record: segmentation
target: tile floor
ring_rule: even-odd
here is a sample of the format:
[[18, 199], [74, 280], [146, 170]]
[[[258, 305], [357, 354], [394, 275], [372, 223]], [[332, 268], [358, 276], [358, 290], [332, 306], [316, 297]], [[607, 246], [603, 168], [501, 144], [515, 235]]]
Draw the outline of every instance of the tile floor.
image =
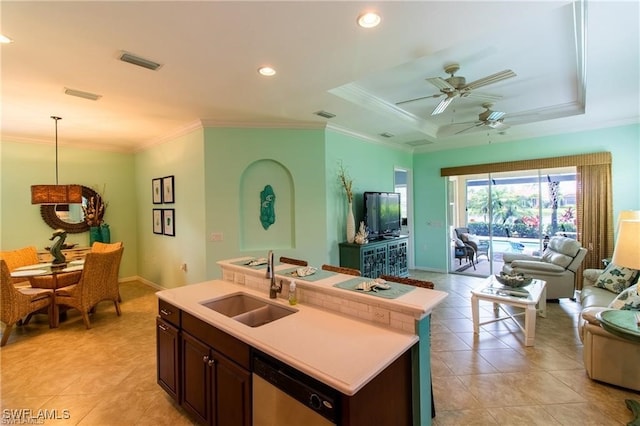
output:
[[[470, 309], [469, 290], [482, 280], [460, 275], [448, 275], [413, 271], [415, 276], [435, 281], [437, 287], [451, 294], [434, 312], [432, 326], [432, 364], [437, 415], [434, 425], [623, 425], [633, 419], [623, 400], [630, 398], [640, 400], [640, 394], [593, 382], [588, 379], [582, 366], [581, 346], [576, 330], [579, 306], [568, 300], [548, 305], [548, 318], [538, 320], [535, 347], [525, 348], [522, 344], [522, 333], [512, 324], [501, 322], [485, 326], [478, 338], [473, 336]], [[73, 311], [57, 330], [49, 330], [45, 316], [36, 316], [28, 326], [15, 328], [7, 345], [0, 350], [0, 407], [3, 424], [36, 423], [54, 425], [187, 425], [193, 423], [156, 384], [155, 355], [155, 328], [156, 305], [155, 290], [139, 282], [122, 283], [122, 317], [116, 317], [113, 305], [103, 302], [91, 318], [92, 329], [86, 330], [79, 315]], [[57, 416], [37, 423], [31, 417], [39, 413]], [[485, 315], [492, 314], [487, 304]]]

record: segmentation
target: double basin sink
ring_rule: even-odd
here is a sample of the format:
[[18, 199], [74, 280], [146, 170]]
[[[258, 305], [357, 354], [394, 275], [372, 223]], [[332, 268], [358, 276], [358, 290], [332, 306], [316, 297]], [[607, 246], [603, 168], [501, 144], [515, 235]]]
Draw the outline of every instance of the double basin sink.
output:
[[297, 312], [297, 310], [289, 307], [282, 306], [242, 292], [232, 294], [216, 300], [201, 302], [202, 305], [248, 326], [253, 327], [258, 327], [270, 323], [279, 319]]

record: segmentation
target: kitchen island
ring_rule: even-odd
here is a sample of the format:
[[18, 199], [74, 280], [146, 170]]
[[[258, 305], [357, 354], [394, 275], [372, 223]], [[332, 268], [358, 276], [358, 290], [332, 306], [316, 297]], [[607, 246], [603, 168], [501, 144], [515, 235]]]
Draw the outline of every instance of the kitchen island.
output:
[[[164, 312], [181, 312], [183, 324], [198, 323], [211, 326], [254, 351], [266, 354], [340, 393], [345, 398], [343, 404], [352, 414], [358, 411], [358, 398], [374, 389], [381, 389], [395, 382], [397, 396], [403, 396], [407, 406], [394, 409], [410, 411], [407, 418], [414, 424], [431, 424], [429, 353], [429, 315], [432, 309], [446, 297], [446, 292], [416, 288], [396, 299], [384, 299], [339, 288], [334, 285], [352, 278], [341, 274], [334, 274], [311, 282], [297, 278], [299, 303], [293, 307], [297, 312], [258, 327], [251, 327], [213, 310], [206, 306], [208, 302], [239, 293], [256, 296], [272, 303], [288, 306], [286, 287], [291, 278], [287, 273], [294, 265], [276, 265], [276, 279], [282, 282], [285, 289], [276, 300], [268, 299], [269, 281], [265, 279], [265, 269], [247, 267], [242, 259], [219, 262], [223, 270], [223, 280], [216, 280], [159, 292], [161, 320]], [[184, 359], [184, 344], [178, 344], [173, 352], [177, 360]], [[250, 372], [252, 365], [242, 354], [240, 363]], [[178, 391], [175, 396], [176, 400], [186, 397]], [[408, 379], [407, 383], [401, 382], [404, 370]], [[387, 389], [391, 395], [395, 389]], [[173, 326], [164, 324], [164, 329]], [[178, 377], [181, 373], [174, 368]]]

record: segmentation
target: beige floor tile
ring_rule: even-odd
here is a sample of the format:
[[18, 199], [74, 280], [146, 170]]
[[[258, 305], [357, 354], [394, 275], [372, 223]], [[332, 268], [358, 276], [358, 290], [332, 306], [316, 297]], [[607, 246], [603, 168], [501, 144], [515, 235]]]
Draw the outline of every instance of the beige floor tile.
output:
[[[526, 424], [599, 425], [625, 425], [632, 417], [624, 402], [626, 398], [640, 400], [640, 393], [589, 380], [582, 365], [582, 345], [576, 332], [580, 309], [578, 303], [565, 299], [548, 305], [548, 318], [537, 318], [535, 346], [525, 348], [523, 332], [511, 320], [484, 325], [478, 335], [471, 329], [470, 290], [482, 282], [481, 278], [425, 272], [419, 272], [415, 277], [433, 281], [438, 288], [451, 294], [432, 317], [432, 372], [436, 409], [435, 425], [522, 425]], [[156, 290], [136, 281], [122, 284], [122, 316], [117, 317], [111, 303], [102, 303], [91, 319], [92, 329], [86, 330], [79, 314], [71, 310], [58, 329], [48, 329], [46, 316], [36, 316], [29, 325], [14, 329], [7, 345], [0, 350], [0, 408], [24, 416], [27, 411], [48, 410], [61, 415], [68, 409], [69, 419], [50, 419], [43, 424], [60, 425], [191, 425], [194, 421], [162, 391], [156, 383], [155, 320], [157, 307]], [[488, 319], [493, 316], [492, 304], [483, 304], [482, 316]]]

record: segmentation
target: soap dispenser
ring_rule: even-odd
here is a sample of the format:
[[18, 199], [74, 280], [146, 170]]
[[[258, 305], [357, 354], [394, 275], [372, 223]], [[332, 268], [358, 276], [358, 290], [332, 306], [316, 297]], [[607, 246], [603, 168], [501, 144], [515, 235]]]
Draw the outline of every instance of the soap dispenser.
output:
[[297, 304], [296, 285], [295, 281], [292, 280], [289, 285], [289, 291], [288, 300], [290, 305], [295, 305]]

